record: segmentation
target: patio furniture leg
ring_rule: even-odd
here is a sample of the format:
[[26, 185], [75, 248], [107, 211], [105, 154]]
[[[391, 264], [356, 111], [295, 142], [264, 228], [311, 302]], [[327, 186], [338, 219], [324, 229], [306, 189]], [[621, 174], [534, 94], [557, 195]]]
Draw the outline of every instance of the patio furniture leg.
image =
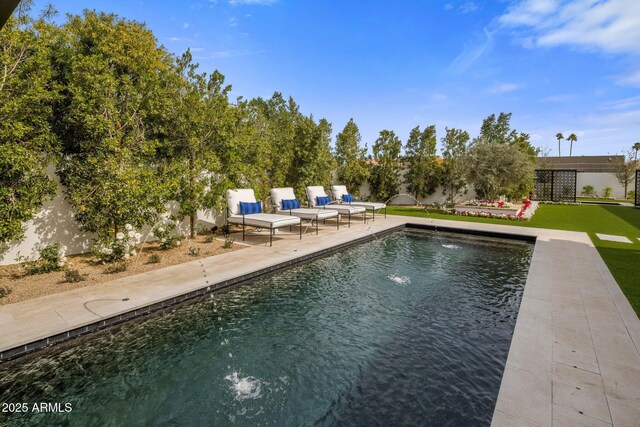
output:
[[302, 222], [300, 222], [299, 227], [300, 239], [302, 239]]
[[272, 226], [271, 228], [270, 226], [270, 247], [272, 246], [273, 230]]

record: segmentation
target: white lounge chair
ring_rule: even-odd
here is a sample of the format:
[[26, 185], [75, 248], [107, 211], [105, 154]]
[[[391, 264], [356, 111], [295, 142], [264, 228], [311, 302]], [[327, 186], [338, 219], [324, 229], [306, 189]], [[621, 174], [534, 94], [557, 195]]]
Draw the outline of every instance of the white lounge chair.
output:
[[278, 214], [288, 215], [311, 221], [312, 226], [314, 221], [316, 225], [316, 234], [318, 234], [318, 224], [320, 220], [324, 220], [334, 218], [336, 219], [337, 228], [339, 229], [339, 214], [336, 210], [313, 208], [301, 208], [292, 188], [288, 187], [286, 188], [277, 188], [271, 189], [270, 193], [273, 206]]
[[[284, 227], [300, 226], [300, 240], [302, 236], [301, 218], [282, 215], [262, 213], [261, 202], [257, 202], [254, 193], [253, 189], [238, 189], [236, 190], [227, 190], [226, 195], [227, 206], [226, 215], [226, 222], [231, 224], [242, 225], [242, 230], [243, 242], [245, 239], [245, 226], [251, 226], [259, 228], [269, 229], [270, 233], [269, 243], [272, 247], [273, 234], [273, 230]], [[260, 212], [256, 213], [249, 213], [241, 208], [249, 206], [240, 204], [250, 203], [253, 204], [260, 203]]]
[[384, 209], [384, 214], [386, 219], [386, 209], [387, 207], [385, 203], [369, 202], [358, 201], [354, 199], [353, 201], [344, 201], [345, 196], [349, 196], [346, 186], [342, 185], [332, 185], [331, 190], [333, 197], [336, 201], [342, 202], [342, 204], [347, 204], [353, 206], [357, 206], [364, 207], [373, 214], [373, 220], [375, 220], [375, 214], [380, 211]]
[[347, 216], [348, 220], [348, 225], [350, 228], [351, 216], [356, 215], [362, 214], [363, 220], [366, 224], [366, 207], [355, 206], [344, 204], [340, 204], [330, 201], [330, 197], [327, 195], [323, 186], [307, 186], [306, 189], [307, 197], [311, 208], [329, 209], [338, 211], [341, 216]]

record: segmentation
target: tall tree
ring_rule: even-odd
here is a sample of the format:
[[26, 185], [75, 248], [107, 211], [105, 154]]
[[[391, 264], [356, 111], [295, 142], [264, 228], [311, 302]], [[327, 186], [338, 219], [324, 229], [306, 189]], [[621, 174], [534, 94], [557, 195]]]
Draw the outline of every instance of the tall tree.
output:
[[570, 156], [572, 156], [572, 147], [573, 143], [577, 141], [578, 138], [577, 138], [576, 134], [572, 133], [567, 137], [567, 139], [570, 143]]
[[470, 139], [469, 134], [464, 130], [452, 128], [445, 128], [446, 133], [442, 140], [443, 165], [441, 182], [443, 187], [443, 192], [446, 197], [448, 206], [454, 206], [459, 196], [466, 187], [465, 173], [466, 169], [467, 153], [467, 145]]
[[301, 117], [296, 121], [294, 143], [294, 158], [287, 179], [287, 184], [295, 189], [296, 194], [303, 195], [306, 186], [315, 185], [328, 186], [331, 182], [331, 174], [335, 167], [335, 161], [332, 154], [330, 145], [331, 137], [331, 125], [324, 117], [317, 125], [312, 117]]
[[526, 154], [515, 146], [493, 142], [481, 141], [472, 145], [468, 152], [467, 175], [468, 181], [473, 184], [478, 197], [487, 200], [496, 200], [501, 193], [514, 198], [525, 196], [533, 189], [534, 173], [534, 164], [530, 162]]
[[469, 182], [473, 183], [478, 196], [486, 199], [495, 200], [499, 194], [504, 194], [514, 197], [519, 197], [529, 192], [533, 186], [535, 164], [540, 150], [533, 147], [529, 141], [529, 135], [510, 128], [511, 113], [501, 113], [497, 119], [492, 115], [483, 121], [480, 134], [472, 143], [468, 152], [469, 161], [467, 175]]
[[624, 153], [621, 159], [616, 161], [613, 174], [617, 180], [624, 188], [624, 198], [628, 197], [628, 185], [633, 182], [635, 178], [635, 172], [640, 166], [639, 161], [635, 159], [635, 157], [632, 152], [634, 150], [629, 150], [628, 152]]
[[481, 128], [480, 135], [474, 139], [474, 143], [481, 141], [514, 146], [526, 154], [531, 162], [535, 163], [540, 150], [533, 147], [530, 143], [530, 138], [528, 134], [510, 128], [510, 121], [513, 113], [505, 113], [501, 112], [497, 118], [493, 113], [483, 121]]
[[355, 195], [359, 195], [359, 190], [362, 183], [366, 181], [369, 175], [369, 171], [366, 161], [366, 147], [360, 148], [361, 136], [357, 125], [352, 117], [340, 133], [336, 135], [336, 144], [335, 155], [337, 163], [337, 177], [339, 181], [347, 186]]
[[401, 167], [400, 158], [400, 154], [402, 146], [401, 140], [397, 137], [393, 131], [385, 130], [381, 130], [379, 136], [373, 145], [373, 164], [371, 174], [369, 180], [371, 187], [372, 195], [379, 200], [385, 200], [397, 194], [400, 184], [400, 173]]
[[58, 82], [65, 87], [64, 98], [57, 106], [55, 120], [56, 130], [64, 143], [64, 156], [58, 170], [63, 183], [66, 187], [66, 196], [76, 212], [76, 218], [86, 230], [97, 233], [102, 237], [114, 236], [126, 222], [139, 226], [154, 222], [160, 212], [164, 211], [167, 192], [158, 176], [156, 162], [159, 145], [157, 119], [166, 103], [162, 100], [164, 78], [170, 71], [172, 60], [163, 48], [159, 47], [153, 34], [140, 23], [124, 20], [114, 15], [85, 11], [83, 16], [72, 16], [62, 29], [60, 42], [55, 53]]
[[59, 152], [59, 141], [51, 130], [52, 107], [59, 94], [58, 87], [52, 82], [51, 46], [56, 30], [48, 21], [52, 12], [48, 9], [37, 19], [30, 15], [32, 1], [27, 1], [22, 4], [0, 32], [0, 244], [24, 237], [23, 222], [32, 219], [43, 202], [55, 195], [56, 185], [46, 173], [47, 166]]
[[558, 141], [558, 155], [560, 158], [561, 154], [561, 140], [565, 139], [564, 138], [563, 134], [559, 132], [559, 133], [556, 134], [556, 138]]
[[228, 93], [232, 87], [224, 84], [224, 76], [216, 71], [209, 76], [205, 73], [199, 74], [197, 70], [198, 65], [193, 63], [191, 54], [189, 50], [176, 60], [176, 73], [172, 75], [168, 96], [169, 101], [164, 117], [168, 121], [165, 125], [166, 132], [167, 152], [169, 159], [168, 177], [173, 179], [169, 198], [178, 202], [180, 209], [180, 215], [189, 217], [191, 238], [195, 237], [196, 214], [199, 209], [212, 209], [220, 206], [222, 200], [224, 181], [220, 179], [221, 164], [218, 156], [224, 138], [228, 137], [231, 117], [228, 113]]
[[419, 125], [411, 130], [405, 149], [405, 158], [407, 165], [407, 169], [405, 175], [405, 181], [408, 186], [408, 191], [412, 193], [416, 199], [420, 197], [424, 197], [434, 193], [439, 183], [439, 167], [436, 154], [436, 129], [435, 125], [427, 126], [421, 133]]
[[640, 150], [640, 142], [637, 142], [633, 144], [632, 149], [634, 152], [634, 159], [637, 160], [638, 160], [638, 153]]

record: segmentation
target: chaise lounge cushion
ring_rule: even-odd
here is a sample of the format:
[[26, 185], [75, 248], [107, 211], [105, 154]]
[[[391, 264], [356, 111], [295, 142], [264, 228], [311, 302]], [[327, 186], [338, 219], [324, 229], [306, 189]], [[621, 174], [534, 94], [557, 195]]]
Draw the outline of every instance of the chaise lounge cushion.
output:
[[[338, 211], [343, 214], [349, 214], [353, 215], [358, 214], [365, 212], [366, 208], [362, 207], [358, 207], [350, 205], [331, 204], [322, 206], [323, 208], [327, 208]], [[307, 196], [311, 204], [311, 207], [315, 207], [319, 206], [317, 203], [317, 197], [328, 197], [323, 186], [307, 186], [306, 188]]]
[[[353, 202], [348, 202], [349, 205], [354, 206], [361, 206], [373, 210], [378, 210], [382, 209], [386, 207], [386, 203], [368, 202], [355, 201]], [[342, 200], [343, 196], [349, 194], [346, 188], [346, 186], [342, 185], [332, 185], [331, 189], [334, 199], [338, 200]]]
[[256, 213], [247, 215], [242, 215], [240, 209], [240, 203], [256, 203], [254, 192], [252, 189], [227, 190], [226, 196], [228, 209], [228, 222], [234, 224], [247, 225], [264, 228], [276, 228], [301, 224], [300, 218], [282, 215], [260, 213]]
[[270, 193], [273, 204], [279, 209], [278, 212], [295, 216], [307, 220], [322, 220], [336, 217], [340, 214], [335, 210], [325, 209], [299, 208], [284, 209], [284, 202], [288, 200], [292, 200], [296, 199], [293, 188], [289, 187], [285, 188], [277, 188], [271, 189]]

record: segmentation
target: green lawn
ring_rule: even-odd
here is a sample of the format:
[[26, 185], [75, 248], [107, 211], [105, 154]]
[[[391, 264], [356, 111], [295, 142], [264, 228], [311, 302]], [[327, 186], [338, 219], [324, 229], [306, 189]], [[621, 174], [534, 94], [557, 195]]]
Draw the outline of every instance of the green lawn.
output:
[[[584, 232], [588, 234], [622, 290], [629, 300], [636, 313], [640, 316], [640, 239], [640, 209], [621, 206], [587, 205], [540, 205], [538, 209], [530, 221], [514, 221], [456, 216], [406, 207], [389, 206], [388, 213], [398, 215], [425, 217], [458, 221], [466, 221], [563, 230]], [[596, 237], [594, 233], [600, 233], [627, 236], [633, 244], [602, 241]]]

